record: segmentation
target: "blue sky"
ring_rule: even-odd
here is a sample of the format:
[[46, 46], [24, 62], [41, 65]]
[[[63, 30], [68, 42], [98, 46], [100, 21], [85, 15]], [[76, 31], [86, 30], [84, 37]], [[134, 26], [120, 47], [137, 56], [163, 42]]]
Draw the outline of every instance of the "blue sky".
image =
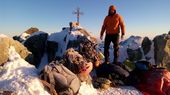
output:
[[0, 33], [2, 33], [11, 36], [20, 34], [26, 30], [31, 27], [36, 27], [43, 31], [50, 33], [57, 32], [61, 31], [62, 27], [67, 26], [68, 26], [70, 21], [76, 21], [76, 16], [71, 13], [78, 7], [80, 7], [80, 10], [84, 13], [80, 18], [80, 25], [89, 31], [93, 34], [97, 36], [99, 36], [104, 17], [107, 15], [108, 11], [108, 7], [111, 5], [115, 5], [117, 8], [117, 12], [123, 16], [125, 22], [126, 28], [126, 37], [133, 35], [149, 36], [153, 37], [157, 34], [161, 34], [166, 33], [170, 30], [170, 0], [0, 0]]

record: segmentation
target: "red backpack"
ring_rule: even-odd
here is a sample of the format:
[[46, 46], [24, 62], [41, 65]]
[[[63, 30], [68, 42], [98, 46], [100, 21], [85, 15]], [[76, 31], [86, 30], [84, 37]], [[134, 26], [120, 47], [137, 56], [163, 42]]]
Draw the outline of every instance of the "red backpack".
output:
[[138, 89], [145, 95], [170, 95], [170, 72], [169, 72], [165, 69], [156, 68], [149, 70], [142, 74], [141, 77], [141, 81], [137, 86]]

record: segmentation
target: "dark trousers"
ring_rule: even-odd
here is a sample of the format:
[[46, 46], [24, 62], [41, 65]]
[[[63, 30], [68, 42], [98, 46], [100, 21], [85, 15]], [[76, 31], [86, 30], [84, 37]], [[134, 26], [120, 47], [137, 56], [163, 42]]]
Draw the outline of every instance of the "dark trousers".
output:
[[119, 34], [106, 34], [105, 38], [104, 49], [105, 62], [109, 62], [109, 48], [111, 41], [114, 45], [113, 44], [114, 51], [113, 55], [114, 53], [114, 61], [112, 62], [117, 63], [118, 62], [118, 58], [119, 54], [118, 49], [119, 51]]

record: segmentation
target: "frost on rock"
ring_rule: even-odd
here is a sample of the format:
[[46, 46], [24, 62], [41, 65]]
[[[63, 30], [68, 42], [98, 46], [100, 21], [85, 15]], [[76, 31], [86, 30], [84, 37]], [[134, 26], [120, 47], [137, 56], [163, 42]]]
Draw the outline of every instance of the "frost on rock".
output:
[[123, 86], [125, 87], [114, 88], [112, 87], [107, 90], [103, 91], [99, 91], [99, 89], [97, 95], [143, 95], [143, 94], [133, 87], [127, 86]]

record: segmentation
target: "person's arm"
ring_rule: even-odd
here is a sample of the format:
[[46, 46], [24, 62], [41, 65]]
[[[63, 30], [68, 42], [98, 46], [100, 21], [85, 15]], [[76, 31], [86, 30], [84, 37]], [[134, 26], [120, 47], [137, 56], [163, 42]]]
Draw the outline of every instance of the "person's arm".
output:
[[119, 18], [120, 23], [121, 33], [121, 37], [122, 39], [125, 34], [125, 25], [122, 17], [120, 15], [120, 20]]
[[106, 29], [106, 19], [105, 17], [102, 27], [100, 34], [100, 39], [102, 40], [103, 39], [103, 35]]

